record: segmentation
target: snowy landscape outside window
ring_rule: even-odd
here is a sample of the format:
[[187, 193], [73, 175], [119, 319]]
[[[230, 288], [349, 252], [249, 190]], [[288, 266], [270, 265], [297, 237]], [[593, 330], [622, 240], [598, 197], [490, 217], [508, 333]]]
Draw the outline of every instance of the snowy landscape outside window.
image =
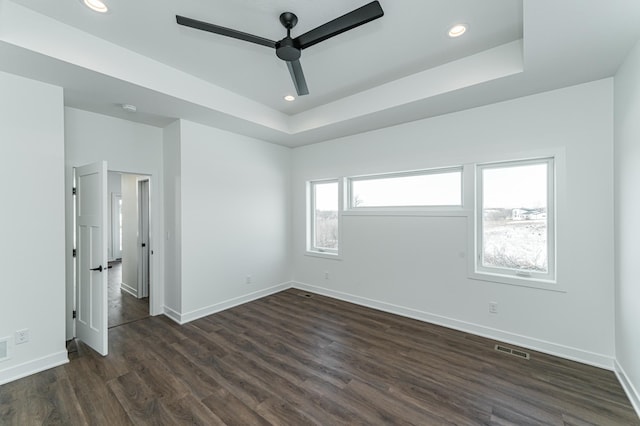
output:
[[482, 165], [478, 167], [478, 262], [477, 266], [478, 272], [494, 273], [526, 278], [555, 279], [554, 252], [554, 174], [553, 159], [534, 160]]
[[311, 220], [310, 251], [333, 254], [337, 254], [339, 246], [339, 183], [336, 179], [331, 181], [310, 182], [310, 197], [311, 211], [312, 215]]
[[374, 208], [435, 207], [462, 207], [462, 168], [452, 168], [388, 174], [349, 178], [350, 196], [349, 208], [354, 209]]

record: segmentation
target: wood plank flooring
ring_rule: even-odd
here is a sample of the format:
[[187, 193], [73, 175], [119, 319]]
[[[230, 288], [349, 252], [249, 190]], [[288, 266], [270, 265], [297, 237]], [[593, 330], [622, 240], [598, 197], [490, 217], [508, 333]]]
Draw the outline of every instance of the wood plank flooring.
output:
[[137, 298], [128, 293], [121, 290], [122, 274], [122, 264], [119, 260], [114, 262], [109, 262], [108, 277], [108, 326], [109, 328], [145, 318], [149, 316], [149, 298]]
[[309, 297], [299, 290], [292, 289], [180, 326], [163, 317], [150, 317], [110, 329], [110, 355], [102, 358], [80, 342], [70, 344], [70, 363], [0, 387], [0, 425], [62, 425], [172, 425], [191, 424], [214, 425], [338, 425], [349, 424], [384, 425], [640, 425], [639, 421], [613, 373], [531, 351], [531, 361], [496, 352], [491, 340], [415, 321], [316, 295]]

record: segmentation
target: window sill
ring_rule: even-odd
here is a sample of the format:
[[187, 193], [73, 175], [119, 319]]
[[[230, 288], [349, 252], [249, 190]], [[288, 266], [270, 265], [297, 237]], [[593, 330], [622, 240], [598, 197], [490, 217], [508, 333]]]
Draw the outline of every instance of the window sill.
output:
[[482, 272], [475, 271], [468, 274], [468, 278], [475, 280], [489, 282], [511, 285], [516, 286], [532, 288], [542, 290], [566, 293], [566, 289], [555, 281], [532, 277], [519, 277], [511, 275], [505, 275], [486, 272], [482, 271]]
[[307, 250], [305, 253], [306, 256], [323, 258], [327, 259], [336, 260], [342, 260], [342, 256], [338, 253], [322, 252], [310, 250]]
[[421, 208], [360, 208], [356, 209], [351, 209], [343, 211], [342, 215], [345, 216], [419, 216], [442, 217], [467, 217], [472, 215], [472, 211], [461, 208], [433, 208], [429, 209]]

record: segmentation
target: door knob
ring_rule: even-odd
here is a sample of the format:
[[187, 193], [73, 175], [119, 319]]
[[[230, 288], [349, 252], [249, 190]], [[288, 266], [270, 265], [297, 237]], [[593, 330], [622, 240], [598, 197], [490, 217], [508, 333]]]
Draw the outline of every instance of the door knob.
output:
[[101, 264], [100, 266], [96, 268], [92, 268], [89, 270], [93, 271], [97, 271], [102, 272], [103, 268]]

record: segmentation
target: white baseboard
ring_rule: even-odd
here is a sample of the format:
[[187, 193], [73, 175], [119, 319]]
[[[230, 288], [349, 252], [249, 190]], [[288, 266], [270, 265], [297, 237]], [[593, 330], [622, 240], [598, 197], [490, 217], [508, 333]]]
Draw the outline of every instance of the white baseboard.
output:
[[640, 392], [636, 389], [621, 365], [616, 359], [615, 364], [615, 373], [624, 390], [635, 410], [639, 418], [640, 416]]
[[68, 354], [66, 350], [58, 352], [5, 369], [0, 371], [0, 385], [8, 383], [25, 377], [43, 371], [68, 363]]
[[182, 324], [181, 319], [181, 314], [173, 309], [166, 306], [164, 306], [163, 310], [164, 315], [168, 317], [170, 319], [179, 324]]
[[237, 297], [205, 307], [182, 314], [172, 309], [165, 306], [164, 310], [166, 316], [179, 324], [184, 324], [203, 317], [264, 297], [287, 289], [292, 287], [292, 282], [286, 282], [261, 290]]
[[299, 282], [293, 282], [292, 287], [379, 310], [461, 331], [515, 345], [586, 364], [610, 370], [614, 370], [614, 358], [612, 357], [537, 339], [484, 326], [418, 310], [358, 296], [329, 289]]
[[136, 288], [132, 287], [127, 284], [123, 282], [121, 284], [121, 290], [137, 298], [138, 296], [137, 286]]

